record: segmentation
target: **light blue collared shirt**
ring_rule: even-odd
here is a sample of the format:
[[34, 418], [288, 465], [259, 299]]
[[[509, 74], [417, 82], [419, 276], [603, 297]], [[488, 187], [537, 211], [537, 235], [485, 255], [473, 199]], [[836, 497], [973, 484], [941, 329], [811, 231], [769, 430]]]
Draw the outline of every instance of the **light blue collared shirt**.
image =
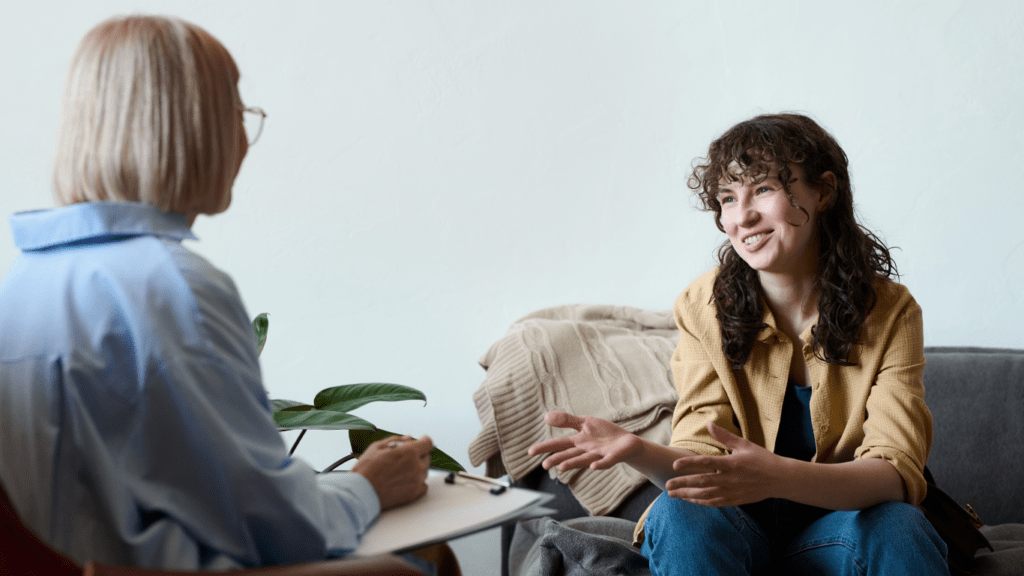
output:
[[262, 380], [250, 321], [231, 278], [180, 244], [183, 239], [194, 239], [185, 217], [139, 203], [83, 203], [61, 208], [15, 214], [10, 221], [16, 245], [22, 250], [0, 289], [0, 479], [24, 522], [52, 546], [75, 560], [179, 569], [218, 569], [319, 559], [352, 551], [381, 510], [377, 496], [367, 479], [355, 473], [316, 474], [305, 462], [291, 459], [272, 418]]

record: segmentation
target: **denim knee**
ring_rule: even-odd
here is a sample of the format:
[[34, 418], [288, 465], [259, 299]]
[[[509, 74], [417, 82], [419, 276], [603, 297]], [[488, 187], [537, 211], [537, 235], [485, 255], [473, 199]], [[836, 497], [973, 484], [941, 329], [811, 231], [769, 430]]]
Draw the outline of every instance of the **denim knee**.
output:
[[865, 517], [865, 529], [870, 533], [874, 532], [875, 536], [870, 540], [874, 545], [895, 548], [899, 554], [909, 554], [913, 551], [938, 551], [944, 561], [948, 548], [919, 507], [900, 502], [888, 502], [860, 511]]
[[758, 526], [747, 514], [737, 507], [718, 508], [705, 506], [670, 497], [663, 492], [654, 503], [645, 520], [642, 553], [649, 561], [652, 574], [749, 574], [768, 564], [770, 556], [766, 538]]
[[840, 511], [829, 513], [810, 525], [793, 540], [781, 560], [793, 573], [822, 574], [948, 574], [945, 545], [918, 507], [899, 502], [887, 502], [859, 511]]

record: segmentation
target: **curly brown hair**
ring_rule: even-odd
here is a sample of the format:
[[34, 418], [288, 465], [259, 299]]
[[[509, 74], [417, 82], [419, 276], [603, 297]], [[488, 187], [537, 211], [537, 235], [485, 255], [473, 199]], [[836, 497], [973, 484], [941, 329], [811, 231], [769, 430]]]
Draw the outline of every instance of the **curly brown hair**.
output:
[[[859, 333], [876, 300], [874, 281], [879, 278], [891, 279], [899, 274], [889, 250], [880, 239], [856, 221], [847, 156], [834, 138], [813, 120], [801, 114], [785, 113], [759, 116], [733, 126], [710, 145], [707, 157], [695, 160], [688, 185], [698, 196], [702, 209], [714, 212], [717, 227], [724, 232], [721, 221], [722, 207], [718, 199], [719, 183], [734, 181], [740, 177], [766, 177], [774, 168], [791, 204], [795, 205], [790, 188], [794, 166], [799, 166], [810, 187], [832, 187], [823, 175], [830, 171], [835, 177], [835, 185], [827, 205], [819, 214], [818, 321], [812, 330], [812, 348], [819, 359], [832, 364], [849, 365], [851, 347], [857, 343]], [[734, 368], [739, 370], [746, 363], [758, 332], [766, 326], [762, 321], [764, 306], [758, 274], [736, 252], [727, 240], [718, 250], [719, 269], [713, 288], [713, 296], [721, 331], [723, 352]]]

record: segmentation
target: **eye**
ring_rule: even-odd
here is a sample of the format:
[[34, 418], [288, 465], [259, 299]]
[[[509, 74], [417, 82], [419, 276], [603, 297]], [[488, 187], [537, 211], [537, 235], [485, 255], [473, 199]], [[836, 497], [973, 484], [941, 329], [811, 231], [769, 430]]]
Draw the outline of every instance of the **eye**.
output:
[[764, 185], [766, 186], [761, 186], [757, 188], [756, 193], [757, 194], [761, 194], [773, 191], [775, 189], [774, 188]]
[[731, 196], [719, 196], [719, 202], [721, 205], [725, 205], [734, 202], [735, 200], [736, 199]]

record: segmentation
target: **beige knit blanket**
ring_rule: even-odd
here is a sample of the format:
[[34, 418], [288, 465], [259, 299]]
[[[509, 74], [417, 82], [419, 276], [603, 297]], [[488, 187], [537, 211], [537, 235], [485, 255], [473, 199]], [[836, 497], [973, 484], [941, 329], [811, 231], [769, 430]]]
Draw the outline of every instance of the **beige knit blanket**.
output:
[[[624, 306], [578, 304], [543, 309], [521, 318], [479, 360], [487, 372], [484, 382], [473, 396], [483, 429], [469, 446], [470, 461], [474, 467], [486, 462], [487, 474], [495, 478], [507, 472], [516, 481], [541, 464], [543, 456], [527, 456], [529, 446], [555, 436], [571, 434], [572, 430], [552, 428], [543, 423], [545, 413], [552, 410], [601, 417], [656, 443], [667, 444], [670, 438], [671, 416], [677, 400], [669, 363], [679, 337], [671, 311], [652, 312]], [[584, 469], [556, 473], [558, 480], [568, 485], [582, 505], [594, 516], [611, 512], [633, 491], [647, 480], [624, 463], [603, 471]]]

